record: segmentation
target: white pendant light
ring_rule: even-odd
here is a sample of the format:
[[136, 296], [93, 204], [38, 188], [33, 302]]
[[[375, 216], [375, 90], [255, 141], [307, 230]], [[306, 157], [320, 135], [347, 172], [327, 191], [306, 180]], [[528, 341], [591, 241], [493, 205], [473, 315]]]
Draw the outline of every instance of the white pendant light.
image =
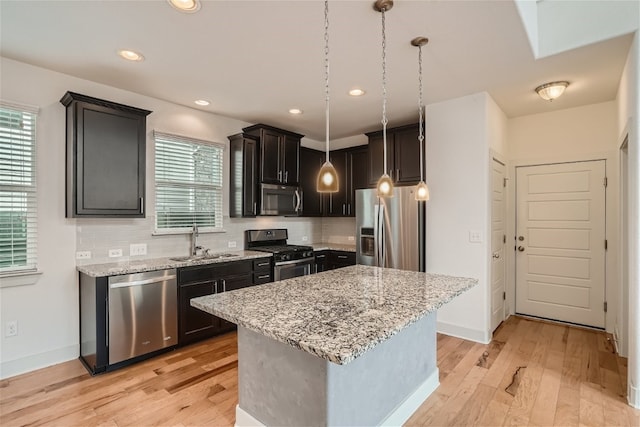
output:
[[324, 15], [324, 33], [325, 47], [324, 51], [325, 59], [325, 123], [326, 127], [325, 131], [326, 145], [326, 161], [322, 166], [318, 174], [317, 181], [316, 190], [321, 193], [334, 193], [339, 191], [339, 181], [337, 172], [330, 161], [329, 152], [329, 143], [330, 139], [329, 124], [329, 40], [329, 36], [328, 31], [329, 27], [328, 10], [328, 0], [325, 0]]
[[393, 197], [394, 185], [392, 179], [387, 173], [387, 127], [388, 121], [386, 115], [386, 104], [387, 100], [386, 91], [386, 39], [385, 16], [385, 12], [389, 10], [393, 7], [393, 0], [377, 0], [374, 4], [374, 10], [381, 12], [382, 32], [382, 85], [383, 103], [382, 114], [383, 136], [383, 155], [384, 159], [383, 166], [383, 173], [377, 183], [377, 195], [380, 197]]
[[422, 47], [428, 43], [428, 38], [424, 37], [416, 37], [411, 42], [412, 45], [418, 47], [418, 65], [419, 87], [419, 131], [418, 142], [420, 145], [420, 174], [421, 178], [415, 189], [415, 199], [418, 201], [428, 201], [430, 197], [428, 186], [424, 181], [424, 169], [423, 165], [424, 159], [423, 151], [424, 139], [424, 128], [426, 121], [426, 117], [423, 122], [424, 115], [423, 94], [422, 71]]
[[548, 83], [538, 86], [535, 90], [541, 98], [548, 101], [552, 101], [562, 95], [570, 83], [566, 81], [557, 81]]

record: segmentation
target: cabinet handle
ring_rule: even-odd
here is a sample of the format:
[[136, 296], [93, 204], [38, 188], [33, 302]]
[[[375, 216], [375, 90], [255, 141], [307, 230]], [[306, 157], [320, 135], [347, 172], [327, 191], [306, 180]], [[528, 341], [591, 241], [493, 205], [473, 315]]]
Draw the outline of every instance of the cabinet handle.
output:
[[342, 255], [338, 255], [337, 258], [340, 259], [347, 259], [347, 256]]
[[348, 215], [351, 215], [351, 205], [349, 202], [348, 207]]
[[254, 202], [253, 207], [253, 215], [256, 215], [257, 213], [257, 202]]
[[282, 171], [280, 171], [282, 170], [278, 171], [278, 181], [281, 182], [282, 182]]
[[223, 288], [223, 292], [226, 292], [226, 280], [224, 279], [222, 279]]
[[260, 267], [268, 266], [271, 264], [268, 262], [264, 262], [262, 263], [258, 263], [257, 266]]
[[317, 275], [318, 271], [318, 266], [316, 263], [315, 268], [315, 272]]
[[347, 204], [343, 204], [342, 209], [342, 214], [345, 215], [346, 205]]
[[140, 213], [143, 214], [144, 214], [144, 198], [142, 197], [140, 197]]
[[262, 275], [258, 276], [258, 279], [263, 279], [268, 278], [271, 276], [268, 274], [264, 275]]
[[284, 179], [285, 183], [288, 183], [288, 171], [285, 171], [285, 177]]
[[399, 181], [399, 169], [396, 169], [396, 182]]
[[217, 294], [218, 292], [218, 283], [217, 279], [214, 283], [214, 293]]
[[317, 259], [324, 258], [327, 256], [325, 255], [317, 255], [316, 257]]

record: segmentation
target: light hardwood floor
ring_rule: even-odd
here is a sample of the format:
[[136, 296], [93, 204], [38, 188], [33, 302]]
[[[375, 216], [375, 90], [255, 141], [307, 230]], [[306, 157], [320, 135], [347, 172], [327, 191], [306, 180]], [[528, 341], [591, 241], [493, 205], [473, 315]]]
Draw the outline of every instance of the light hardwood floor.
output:
[[[626, 359], [616, 356], [605, 334], [592, 331], [511, 316], [498, 330], [489, 346], [442, 335], [438, 335], [438, 362], [441, 385], [408, 421], [407, 425], [469, 426], [528, 425], [549, 426], [553, 425], [640, 426], [640, 412], [626, 405], [623, 395], [626, 388]], [[89, 376], [80, 362], [76, 360], [0, 381], [0, 425], [103, 426], [181, 425], [186, 426], [216, 426], [233, 425], [237, 395], [237, 349], [235, 332], [184, 348], [120, 370], [94, 377]]]

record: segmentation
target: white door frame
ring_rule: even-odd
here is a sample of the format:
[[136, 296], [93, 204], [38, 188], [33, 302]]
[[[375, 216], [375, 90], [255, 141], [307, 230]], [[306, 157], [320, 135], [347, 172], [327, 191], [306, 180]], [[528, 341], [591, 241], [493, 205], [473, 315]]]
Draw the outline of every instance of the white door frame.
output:
[[[619, 151], [617, 148], [612, 151], [571, 156], [546, 157], [533, 159], [513, 159], [508, 164], [508, 178], [515, 176], [516, 168], [522, 166], [534, 166], [558, 163], [567, 163], [596, 160], [605, 160], [608, 178], [608, 185], [606, 197], [606, 234], [609, 244], [606, 256], [606, 279], [605, 293], [608, 304], [608, 311], [605, 318], [606, 331], [612, 333], [616, 315], [620, 303], [618, 295], [619, 273], [618, 261], [619, 241], [619, 201]], [[516, 236], [515, 198], [516, 192], [515, 186], [510, 179], [507, 186], [507, 247], [507, 278], [506, 285], [508, 314], [515, 314], [515, 253], [513, 249]]]
[[[492, 176], [493, 172], [494, 162], [503, 166], [503, 183], [499, 184], [503, 186], [503, 201], [501, 206], [503, 221], [503, 232], [505, 240], [499, 255], [502, 259], [503, 291], [506, 296], [507, 288], [507, 261], [506, 254], [509, 243], [506, 239], [508, 222], [507, 221], [507, 172], [508, 170], [506, 162], [501, 159], [496, 153], [492, 152], [490, 158], [490, 167]], [[490, 258], [489, 291], [490, 328], [492, 333], [499, 324], [493, 325], [493, 290], [494, 266], [493, 258]], [[491, 208], [490, 217], [491, 224], [489, 238], [489, 249], [491, 253], [491, 257], [496, 256], [493, 252], [493, 236], [494, 232], [493, 227], [493, 180], [491, 175], [490, 204]], [[502, 315], [500, 321], [501, 323], [508, 315], [508, 309], [505, 297], [502, 301]]]

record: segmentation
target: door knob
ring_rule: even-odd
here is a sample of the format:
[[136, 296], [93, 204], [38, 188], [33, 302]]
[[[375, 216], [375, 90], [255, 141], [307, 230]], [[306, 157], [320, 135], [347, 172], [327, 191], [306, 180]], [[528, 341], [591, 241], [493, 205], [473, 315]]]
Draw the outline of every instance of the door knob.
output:
[[524, 236], [519, 236], [518, 239], [520, 241], [524, 241]]
[[522, 252], [526, 249], [522, 246], [519, 246], [518, 249], [518, 251]]
[[499, 253], [493, 253], [492, 257], [495, 259], [499, 259], [500, 257]]

